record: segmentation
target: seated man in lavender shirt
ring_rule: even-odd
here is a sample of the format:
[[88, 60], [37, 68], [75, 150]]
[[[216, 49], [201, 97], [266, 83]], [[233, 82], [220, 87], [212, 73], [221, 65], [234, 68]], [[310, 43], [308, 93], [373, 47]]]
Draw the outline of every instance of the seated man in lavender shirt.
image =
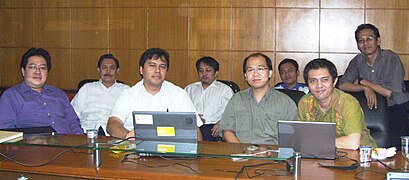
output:
[[30, 48], [23, 56], [20, 64], [22, 75], [25, 78], [23, 82], [6, 90], [0, 98], [0, 129], [51, 126], [60, 134], [83, 134], [79, 119], [69, 101], [65, 93], [61, 90], [45, 84], [51, 68], [51, 56], [47, 51], [41, 48]]

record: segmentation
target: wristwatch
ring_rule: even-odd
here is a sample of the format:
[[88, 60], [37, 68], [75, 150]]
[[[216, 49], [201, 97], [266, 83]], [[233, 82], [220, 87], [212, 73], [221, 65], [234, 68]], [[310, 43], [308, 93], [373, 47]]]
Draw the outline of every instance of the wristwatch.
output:
[[363, 79], [364, 78], [359, 77], [358, 80], [358, 84], [361, 85], [362, 85], [361, 82]]

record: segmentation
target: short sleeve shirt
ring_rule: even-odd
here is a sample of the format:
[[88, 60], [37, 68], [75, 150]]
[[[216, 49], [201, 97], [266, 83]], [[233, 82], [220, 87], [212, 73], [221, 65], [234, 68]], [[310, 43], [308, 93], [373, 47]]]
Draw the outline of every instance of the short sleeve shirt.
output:
[[286, 95], [270, 87], [268, 92], [257, 104], [251, 88], [235, 93], [229, 102], [220, 122], [219, 132], [221, 136], [224, 130], [232, 130], [241, 143], [270, 144], [278, 144], [278, 130], [277, 128], [279, 120], [294, 120], [297, 112], [297, 108], [293, 100]]

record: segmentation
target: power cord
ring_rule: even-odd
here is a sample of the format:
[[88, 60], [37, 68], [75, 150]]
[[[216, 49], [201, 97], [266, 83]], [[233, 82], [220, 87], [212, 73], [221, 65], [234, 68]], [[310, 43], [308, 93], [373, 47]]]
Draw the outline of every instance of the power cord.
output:
[[1, 152], [0, 153], [1, 156], [10, 161], [20, 165], [22, 166], [29, 167], [40, 167], [45, 166], [49, 164], [55, 160], [60, 156], [65, 153], [76, 148], [83, 147], [83, 146], [87, 146], [89, 144], [81, 144], [83, 145], [74, 146], [64, 150], [59, 153], [52, 158], [52, 159], [45, 163], [41, 164], [33, 164], [35, 165], [23, 163], [14, 159], [9, 157]]
[[[257, 167], [274, 164], [285, 163], [287, 162], [283, 161], [276, 161], [270, 162], [251, 165], [243, 165], [239, 171], [234, 170], [214, 169], [203, 171], [199, 171], [194, 169], [188, 165], [183, 164], [178, 162], [169, 164], [154, 165], [150, 165], [138, 162], [137, 160], [139, 156], [135, 156], [135, 154], [128, 154], [124, 156], [124, 157], [121, 161], [121, 163], [130, 163], [142, 166], [149, 168], [158, 168], [174, 166], [179, 166], [184, 167], [188, 169], [192, 172], [197, 174], [198, 173], [214, 172], [215, 171], [232, 173], [236, 173], [235, 178], [236, 179], [241, 175], [239, 174], [245, 173], [248, 179], [249, 178], [254, 178], [260, 176], [266, 175], [271, 176], [280, 176], [291, 175], [286, 170], [270, 169], [256, 169], [252, 172], [256, 175], [251, 176], [248, 172], [248, 168], [252, 168]], [[162, 159], [169, 160], [186, 160], [186, 159], [164, 158]], [[265, 172], [275, 172], [278, 174], [268, 174]]]

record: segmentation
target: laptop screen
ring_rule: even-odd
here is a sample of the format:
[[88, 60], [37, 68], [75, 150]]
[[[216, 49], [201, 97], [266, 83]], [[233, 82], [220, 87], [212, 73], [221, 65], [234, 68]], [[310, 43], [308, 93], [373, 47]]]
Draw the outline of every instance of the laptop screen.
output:
[[139, 151], [139, 155], [152, 155], [166, 153], [167, 155], [196, 154], [197, 152], [197, 127], [196, 112], [168, 112], [146, 111], [134, 111], [133, 114], [135, 137], [142, 139], [144, 141], [136, 140], [136, 150]]
[[335, 123], [319, 122], [293, 121], [278, 121], [279, 141], [279, 146], [282, 147], [293, 148], [295, 152], [300, 152], [302, 157], [310, 158], [329, 159], [334, 159], [336, 155], [335, 141], [336, 131], [335, 127], [336, 127]]
[[197, 143], [197, 125], [196, 116], [195, 112], [168, 112], [146, 111], [134, 111], [133, 115], [135, 136], [144, 140], [153, 141], [181, 142], [186, 142]]

